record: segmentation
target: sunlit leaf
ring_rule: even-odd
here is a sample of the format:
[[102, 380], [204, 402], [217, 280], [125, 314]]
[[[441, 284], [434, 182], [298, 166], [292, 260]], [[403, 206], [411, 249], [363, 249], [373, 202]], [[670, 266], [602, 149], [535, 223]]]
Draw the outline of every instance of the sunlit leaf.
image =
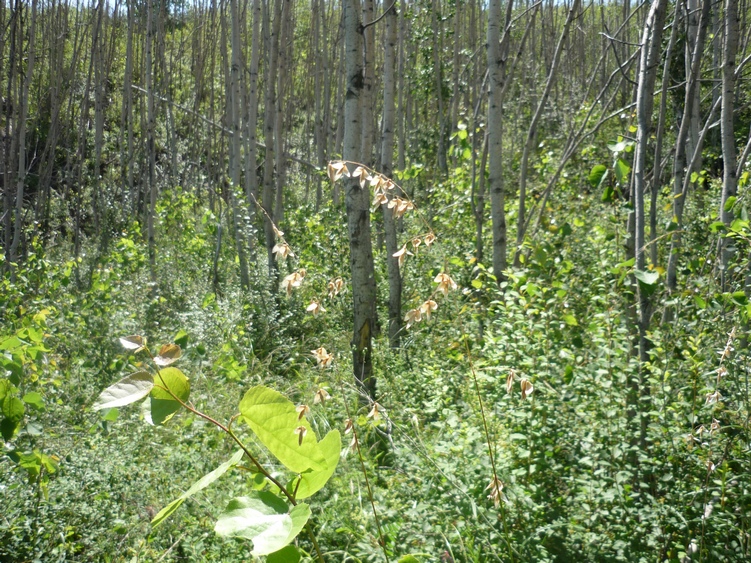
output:
[[[321, 471], [327, 469], [328, 464], [319, 447], [315, 434], [306, 419], [298, 420], [298, 413], [294, 404], [278, 392], [263, 386], [257, 386], [247, 391], [240, 403], [239, 409], [245, 420], [262, 443], [282, 464], [295, 473], [302, 473], [310, 469]], [[301, 426], [307, 430], [301, 438], [301, 432], [296, 430]]]
[[271, 493], [263, 491], [254, 491], [251, 496], [241, 497], [232, 500], [216, 523], [215, 530], [219, 535], [227, 537], [239, 537], [249, 539], [253, 542], [252, 555], [259, 556], [274, 553], [289, 544], [301, 531], [311, 514], [310, 508], [305, 504], [299, 504], [290, 510], [284, 500]]
[[154, 385], [154, 380], [152, 375], [145, 371], [140, 371], [127, 376], [103, 391], [96, 400], [92, 406], [94, 410], [119, 407], [130, 404], [146, 397], [151, 391]]
[[168, 388], [171, 392], [183, 402], [187, 402], [190, 391], [190, 385], [186, 376], [178, 368], [168, 367], [161, 370], [158, 375], [154, 378], [154, 387], [151, 391], [149, 404], [150, 422], [156, 425], [162, 424], [169, 420], [181, 407], [181, 403], [174, 398], [166, 389]]
[[[318, 444], [327, 464], [327, 468], [319, 471], [314, 470], [310, 470], [301, 474], [300, 478], [300, 482], [297, 486], [296, 498], [301, 499], [308, 498], [324, 487], [333, 474], [337, 466], [341, 450], [341, 438], [340, 433], [336, 430], [331, 430]], [[295, 486], [291, 488], [294, 490]]]

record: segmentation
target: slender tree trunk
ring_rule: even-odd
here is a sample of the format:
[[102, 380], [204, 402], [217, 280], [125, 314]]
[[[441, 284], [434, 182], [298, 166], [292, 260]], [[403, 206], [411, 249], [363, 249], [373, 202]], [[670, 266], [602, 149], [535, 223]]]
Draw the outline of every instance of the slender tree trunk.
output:
[[229, 111], [230, 119], [229, 125], [232, 132], [231, 141], [230, 176], [231, 183], [229, 196], [231, 202], [235, 241], [239, 264], [241, 287], [245, 290], [249, 289], [249, 274], [245, 246], [245, 237], [243, 231], [243, 222], [237, 199], [236, 191], [240, 186], [241, 146], [241, 134], [242, 128], [240, 106], [241, 90], [240, 85], [242, 64], [241, 59], [240, 31], [239, 12], [236, 0], [230, 0], [231, 43], [232, 47], [230, 75], [230, 98], [227, 102]]
[[[13, 238], [10, 248], [10, 263], [18, 262], [18, 251], [22, 236], [23, 224], [23, 205], [26, 177], [26, 131], [29, 100], [29, 91], [34, 69], [34, 62], [36, 53], [35, 40], [37, 13], [37, 0], [32, 0], [31, 9], [31, 18], [29, 31], [27, 55], [27, 65], [19, 101], [19, 116], [17, 124], [18, 152], [16, 183], [15, 216]], [[12, 279], [15, 280], [15, 274]]]
[[[396, 78], [396, 50], [398, 19], [395, 6], [385, 17], [384, 58], [383, 85], [384, 85], [380, 171], [390, 179], [393, 174], [394, 132], [396, 107], [395, 100]], [[388, 329], [389, 341], [391, 348], [398, 348], [400, 343], [401, 322], [402, 318], [401, 309], [402, 280], [398, 260], [394, 255], [398, 250], [397, 239], [397, 227], [392, 210], [386, 203], [381, 206], [383, 212], [389, 286], [389, 324]]]
[[[700, 72], [706, 34], [709, 21], [709, 5], [712, 0], [704, 0], [690, 71], [686, 81], [686, 92], [684, 100], [684, 111], [676, 142], [673, 170], [673, 219], [675, 226], [671, 238], [671, 244], [666, 279], [667, 288], [671, 292], [677, 288], [677, 267], [682, 240], [681, 234], [683, 211], [685, 205], [684, 180], [685, 176], [690, 174], [690, 169], [686, 170], [687, 162], [687, 148], [692, 120], [691, 116], [694, 93], [699, 87]], [[664, 316], [664, 321], [670, 322], [672, 315], [672, 310], [668, 307]]]
[[445, 104], [443, 96], [443, 71], [441, 55], [442, 53], [442, 25], [439, 19], [440, 5], [440, 0], [433, 0], [433, 7], [431, 11], [432, 20], [433, 42], [433, 63], [434, 81], [436, 93], [438, 120], [437, 161], [439, 170], [445, 177], [448, 173], [447, 153], [446, 140], [446, 127]]
[[151, 280], [154, 290], [157, 279], [156, 268], [155, 211], [157, 197], [156, 170], [155, 137], [156, 118], [155, 111], [154, 80], [154, 68], [152, 52], [154, 31], [153, 12], [153, 0], [147, 0], [147, 22], [145, 56], [145, 67], [144, 71], [146, 78], [147, 114], [146, 151], [148, 162], [148, 191], [149, 197], [147, 214], [147, 229], [149, 264]]
[[275, 186], [274, 179], [275, 153], [275, 130], [276, 86], [275, 73], [277, 68], [279, 39], [283, 0], [274, 0], [274, 18], [272, 24], [270, 11], [271, 0], [267, 0], [265, 7], [264, 25], [267, 45], [266, 50], [268, 58], [267, 62], [265, 84], [266, 89], [265, 98], [264, 125], [265, 157], [263, 179], [263, 193], [262, 206], [264, 210], [264, 227], [267, 252], [269, 273], [274, 278], [277, 270], [274, 258], [273, 249], [276, 240], [274, 231], [273, 218]]
[[261, 0], [252, 0], [252, 29], [247, 106], [246, 131], [245, 176], [245, 187], [251, 231], [248, 238], [251, 242], [251, 254], [254, 250], [255, 233], [251, 230], [255, 224], [256, 206], [258, 199], [257, 150], [258, 101], [258, 84], [261, 38]]
[[[371, 236], [369, 191], [360, 187], [358, 179], [348, 179], [346, 190], [346, 208], [348, 223], [354, 318], [352, 347], [354, 376], [365, 399], [376, 400], [376, 380], [373, 373], [372, 356], [372, 338], [376, 328], [376, 290]], [[347, 82], [345, 106], [344, 159], [357, 162], [361, 157], [361, 134], [360, 121], [362, 114], [360, 99], [363, 87], [363, 39], [358, 0], [344, 0], [345, 33], [345, 63]]]
[[538, 126], [554, 83], [563, 48], [567, 40], [572, 23], [578, 15], [581, 0], [574, 0], [569, 11], [560, 37], [558, 41], [548, 73], [545, 86], [536, 108], [528, 129], [523, 149], [520, 168], [519, 195], [519, 200], [517, 226], [516, 247], [514, 255], [514, 266], [519, 268], [520, 264], [521, 249], [526, 227], [526, 188], [530, 153], [534, 147]]
[[[654, 98], [653, 92], [660, 58], [662, 33], [666, 14], [667, 0], [654, 0], [645, 24], [641, 42], [642, 46], [637, 95], [637, 105], [636, 114], [637, 120], [636, 147], [634, 159], [633, 186], [633, 199], [635, 267], [638, 275], [646, 269], [645, 228], [645, 209], [644, 196], [646, 189], [646, 173], [648, 144], [652, 131], [652, 114]], [[636, 298], [639, 365], [639, 376], [633, 379], [632, 390], [630, 395], [629, 418], [633, 419], [640, 412], [640, 429], [639, 444], [644, 448], [646, 437], [648, 408], [643, 403], [643, 398], [649, 395], [649, 388], [644, 368], [648, 358], [649, 343], [647, 335], [652, 313], [652, 305], [648, 289], [642, 281], [634, 281], [637, 288]]]
[[[488, 151], [489, 171], [488, 186], [491, 197], [491, 213], [493, 237], [493, 273], [499, 284], [504, 278], [504, 271], [507, 265], [507, 234], [505, 212], [505, 200], [502, 159], [503, 123], [503, 108], [502, 103], [506, 61], [503, 55], [500, 30], [502, 24], [501, 9], [501, 0], [490, 0], [488, 11], [488, 26], [487, 30], [489, 91], [488, 96]], [[513, 7], [513, 0], [507, 0], [506, 24], [508, 27]]]
[[[735, 144], [733, 116], [735, 107], [736, 66], [735, 62], [738, 46], [739, 23], [738, 18], [738, 0], [725, 0], [725, 17], [724, 26], [725, 30], [723, 47], [722, 70], [721, 117], [721, 134], [723, 165], [723, 185], [720, 212], [721, 220], [728, 226], [734, 218], [733, 206], [728, 203], [729, 198], [736, 196], [738, 180], [736, 173], [736, 163], [737, 153]], [[726, 292], [727, 282], [727, 271], [733, 251], [727, 241], [720, 238], [720, 263], [721, 285]]]

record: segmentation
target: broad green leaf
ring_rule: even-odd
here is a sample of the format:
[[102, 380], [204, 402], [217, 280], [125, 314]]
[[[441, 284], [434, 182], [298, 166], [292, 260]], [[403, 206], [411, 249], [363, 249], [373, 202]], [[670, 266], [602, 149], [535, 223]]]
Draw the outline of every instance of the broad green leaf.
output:
[[150, 417], [146, 419], [155, 425], [161, 425], [170, 419], [182, 406], [165, 388], [167, 388], [184, 403], [188, 400], [190, 392], [190, 384], [183, 372], [176, 368], [168, 367], [160, 370], [158, 375], [154, 377], [154, 386], [150, 394], [149, 409]]
[[604, 203], [609, 203], [613, 201], [615, 193], [611, 185], [606, 185], [602, 195], [601, 198], [601, 202]]
[[191, 486], [186, 492], [163, 508], [151, 521], [152, 526], [156, 527], [178, 509], [185, 500], [197, 492], [206, 488], [224, 474], [229, 468], [238, 464], [244, 455], [244, 451], [240, 450], [227, 461], [205, 475]]
[[10, 441], [13, 437], [20, 423], [23, 419], [25, 410], [24, 403], [16, 397], [11, 395], [6, 395], [2, 402], [2, 412], [3, 418], [0, 424], [0, 433], [5, 441]]
[[11, 392], [12, 385], [10, 381], [6, 379], [0, 379], [0, 404], [6, 396]]
[[121, 345], [127, 350], [137, 351], [141, 349], [145, 344], [145, 340], [142, 336], [134, 335], [130, 335], [132, 336], [123, 337], [119, 339]]
[[597, 188], [607, 172], [607, 167], [601, 164], [597, 164], [592, 168], [588, 177], [588, 181], [593, 188]]
[[23, 345], [24, 344], [17, 336], [13, 336], [1, 341], [0, 342], [0, 350], [4, 350], [11, 351]]
[[314, 470], [310, 470], [301, 474], [300, 478], [300, 482], [297, 486], [296, 499], [302, 499], [310, 497], [321, 489], [326, 484], [333, 474], [337, 466], [339, 460], [341, 449], [341, 437], [338, 430], [331, 430], [318, 444], [321, 452], [325, 458], [327, 465], [326, 469], [318, 471]]
[[92, 407], [95, 410], [125, 406], [146, 397], [151, 391], [154, 385], [154, 380], [151, 374], [145, 371], [140, 371], [127, 376], [103, 391], [96, 400]]
[[618, 158], [616, 161], [614, 168], [615, 175], [618, 182], [622, 185], [626, 185], [628, 181], [628, 176], [631, 170], [630, 166], [622, 159]]
[[182, 354], [181, 348], [176, 344], [167, 344], [162, 346], [158, 354], [154, 359], [154, 363], [161, 367], [167, 366], [178, 360]]
[[650, 286], [655, 284], [659, 278], [659, 273], [655, 271], [645, 271], [636, 269], [634, 272], [635, 277], [641, 282], [645, 284]]
[[[266, 448], [284, 465], [292, 472], [302, 473], [310, 469], [321, 472], [327, 468], [326, 460], [319, 448], [315, 434], [306, 419], [299, 420], [295, 405], [281, 394], [264, 386], [257, 386], [247, 391], [240, 403], [239, 410], [253, 431]], [[301, 426], [305, 427], [306, 431], [301, 444], [299, 440], [299, 434], [294, 431]]]
[[24, 403], [31, 405], [35, 407], [40, 410], [44, 408], [44, 403], [43, 398], [41, 394], [37, 392], [30, 392], [25, 394], [22, 399]]
[[25, 406], [21, 400], [11, 395], [6, 395], [2, 402], [2, 414], [5, 418], [17, 423], [22, 420], [25, 412]]
[[256, 556], [271, 554], [288, 545], [301, 531], [311, 514], [310, 508], [305, 504], [299, 504], [288, 511], [287, 502], [268, 491], [253, 492], [251, 496], [234, 498], [216, 522], [215, 530], [219, 535], [227, 537], [239, 537], [250, 539], [253, 543], [252, 554]]
[[293, 545], [289, 545], [273, 553], [269, 554], [266, 560], [267, 563], [299, 563], [301, 556], [298, 550]]

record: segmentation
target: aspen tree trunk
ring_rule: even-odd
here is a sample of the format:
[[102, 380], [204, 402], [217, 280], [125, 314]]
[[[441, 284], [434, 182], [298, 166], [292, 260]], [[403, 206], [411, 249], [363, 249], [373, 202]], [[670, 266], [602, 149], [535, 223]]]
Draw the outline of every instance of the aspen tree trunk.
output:
[[[364, 50], [363, 65], [363, 87], [361, 92], [360, 105], [362, 113], [360, 126], [361, 132], [361, 162], [367, 166], [372, 166], [373, 162], [374, 114], [373, 104], [375, 80], [375, 25], [370, 25], [363, 30], [363, 46]], [[374, 0], [362, 0], [362, 23], [373, 22], [375, 17]]]
[[[689, 74], [686, 81], [686, 92], [684, 100], [684, 111], [676, 141], [675, 154], [673, 162], [673, 219], [675, 227], [672, 233], [666, 280], [667, 289], [671, 292], [677, 288], [677, 267], [682, 240], [681, 231], [683, 212], [685, 204], [684, 181], [685, 176], [690, 174], [690, 169], [686, 169], [688, 164], [687, 159], [687, 150], [692, 122], [691, 112], [695, 92], [699, 87], [700, 72], [706, 34], [709, 22], [709, 11], [711, 0], [704, 0]], [[669, 307], [664, 316], [664, 320], [670, 322], [672, 314]]]
[[278, 56], [278, 40], [280, 29], [283, 0], [273, 0], [274, 6], [274, 21], [271, 21], [270, 7], [271, 0], [267, 0], [265, 4], [264, 26], [267, 45], [266, 50], [268, 58], [267, 62], [265, 84], [266, 90], [265, 94], [264, 123], [265, 158], [263, 176], [263, 191], [262, 206], [264, 210], [264, 227], [269, 273], [274, 278], [277, 270], [272, 250], [275, 244], [275, 235], [273, 227], [274, 194], [275, 190], [274, 177], [275, 153], [275, 134], [276, 82], [273, 75], [276, 71]]
[[[638, 273], [646, 269], [645, 228], [645, 209], [644, 196], [646, 189], [646, 158], [652, 125], [653, 95], [661, 51], [661, 42], [664, 22], [666, 17], [667, 0], [654, 0], [646, 20], [641, 42], [641, 54], [636, 107], [637, 127], [633, 179], [634, 237], [635, 267]], [[639, 445], [645, 447], [648, 408], [639, 404], [640, 400], [649, 395], [648, 383], [642, 370], [648, 359], [648, 341], [647, 334], [652, 312], [652, 305], [648, 291], [643, 282], [634, 280], [637, 288], [636, 298], [639, 365], [639, 376], [633, 379], [628, 416], [630, 420], [636, 417], [636, 412], [640, 412], [640, 426]]]
[[[738, 46], [739, 27], [738, 22], [738, 0], [725, 0], [723, 57], [722, 62], [721, 125], [721, 137], [723, 161], [723, 185], [720, 210], [720, 218], [727, 226], [732, 222], [734, 215], [732, 205], [728, 205], [728, 199], [737, 195], [737, 186], [736, 163], [737, 153], [735, 143], [733, 117], [735, 106], [736, 67], [735, 62]], [[733, 252], [725, 240], [720, 238], [720, 263], [721, 287], [726, 291], [728, 265]]]
[[100, 194], [101, 188], [101, 163], [104, 128], [104, 98], [104, 85], [105, 79], [104, 68], [104, 46], [105, 40], [103, 18], [106, 10], [101, 1], [96, 9], [96, 22], [93, 33], [91, 55], [91, 62], [94, 69], [94, 121], [95, 125], [94, 146], [94, 170], [92, 180], [92, 201], [94, 224], [96, 235], [102, 235]]
[[448, 173], [446, 138], [447, 131], [446, 130], [445, 103], [443, 97], [443, 70], [441, 57], [442, 51], [442, 25], [438, 18], [438, 14], [440, 10], [440, 0], [433, 0], [433, 4], [431, 12], [433, 37], [433, 70], [435, 79], [436, 101], [437, 99], [438, 124], [437, 161], [439, 170], [445, 177]]
[[156, 164], [155, 147], [155, 128], [156, 124], [153, 73], [154, 69], [152, 52], [154, 23], [153, 18], [153, 0], [147, 0], [147, 22], [145, 56], [145, 65], [147, 108], [146, 154], [148, 161], [148, 175], [147, 180], [148, 192], [147, 229], [149, 265], [152, 284], [156, 284], [156, 253], [155, 230], [155, 211], [157, 195], [157, 189], [155, 173]]
[[240, 186], [241, 146], [241, 132], [242, 128], [240, 107], [241, 58], [239, 12], [236, 0], [230, 0], [231, 36], [232, 51], [231, 56], [230, 83], [230, 100], [227, 100], [230, 118], [230, 126], [232, 133], [231, 141], [230, 176], [231, 182], [229, 198], [231, 204], [236, 248], [239, 265], [241, 286], [243, 290], [249, 289], [249, 274], [244, 242], [243, 221], [236, 195], [236, 191]]
[[[126, 216], [134, 214], [137, 208], [137, 196], [134, 192], [133, 150], [134, 142], [133, 117], [133, 91], [132, 87], [133, 71], [133, 37], [135, 22], [135, 9], [133, 5], [134, 0], [126, 0], [127, 22], [126, 57], [123, 90], [121, 125], [121, 134], [127, 134], [127, 144], [121, 140], [121, 170], [123, 185], [123, 192], [127, 194], [126, 201], [130, 200], [130, 206], [124, 205], [123, 210]], [[127, 212], [130, 207], [130, 214]]]
[[[697, 49], [701, 13], [700, 4], [701, 0], [687, 0], [686, 6], [687, 12], [687, 26], [685, 58], [686, 77], [691, 76], [692, 72], [693, 54]], [[693, 95], [689, 102], [687, 114], [689, 121], [686, 143], [686, 155], [692, 155], [697, 146], [701, 119], [700, 111], [701, 91], [697, 86], [693, 91]], [[689, 174], [700, 169], [701, 163], [701, 158], [694, 168], [690, 168], [685, 172]], [[709, 25], [709, 21], [704, 21], [702, 26], [706, 29]]]
[[[31, 9], [31, 17], [28, 40], [27, 63], [19, 104], [19, 115], [17, 124], [18, 154], [16, 182], [15, 218], [13, 238], [10, 248], [10, 263], [18, 262], [18, 251], [21, 240], [23, 227], [23, 201], [26, 178], [26, 129], [28, 113], [29, 91], [33, 74], [36, 51], [35, 44], [35, 38], [37, 14], [37, 0], [32, 0]], [[15, 268], [12, 272], [12, 281], [15, 281]]]
[[280, 29], [278, 47], [277, 65], [275, 70], [277, 82], [274, 121], [274, 130], [276, 178], [274, 212], [273, 217], [275, 222], [278, 226], [283, 221], [284, 213], [283, 198], [286, 178], [285, 139], [284, 124], [285, 100], [291, 43], [287, 38], [292, 37], [291, 24], [292, 20], [291, 16], [292, 0], [282, 0], [282, 10], [280, 16]]
[[[503, 50], [500, 39], [500, 28], [502, 24], [501, 9], [501, 0], [490, 0], [488, 10], [487, 45], [488, 74], [489, 80], [488, 105], [488, 154], [489, 170], [488, 187], [491, 197], [491, 214], [493, 238], [493, 273], [499, 284], [504, 278], [504, 271], [507, 265], [507, 233], [505, 213], [505, 199], [502, 162], [503, 118], [502, 100], [506, 61], [503, 57]], [[508, 0], [507, 5], [506, 20], [508, 23], [513, 7], [513, 0]]]
[[[1, 142], [0, 165], [2, 166], [3, 206], [2, 224], [3, 228], [3, 238], [2, 242], [4, 258], [4, 268], [10, 268], [10, 247], [12, 243], [12, 227], [13, 195], [12, 190], [11, 133], [13, 89], [12, 85], [14, 74], [13, 70], [14, 64], [15, 27], [17, 19], [9, 3], [8, 11], [10, 20], [9, 24], [9, 69], [5, 94], [4, 112], [5, 125]], [[7, 41], [4, 31], [0, 36], [0, 77], [5, 76], [5, 45]], [[2, 29], [6, 29], [5, 21], [6, 9], [0, 12], [0, 22]]]
[[660, 105], [657, 128], [655, 136], [655, 147], [653, 163], [653, 171], [651, 183], [649, 224], [650, 222], [650, 261], [653, 266], [658, 266], [657, 227], [657, 215], [658, 197], [662, 182], [663, 165], [662, 160], [662, 147], [667, 115], [667, 105], [670, 70], [670, 63], [674, 46], [676, 41], [678, 27], [677, 23], [680, 8], [680, 4], [676, 3], [670, 37], [668, 41], [663, 68], [662, 83], [660, 97]]
[[567, 15], [561, 35], [558, 41], [548, 73], [545, 86], [536, 108], [528, 129], [523, 149], [520, 168], [519, 199], [517, 226], [516, 247], [514, 255], [514, 266], [519, 268], [520, 264], [521, 249], [526, 228], [526, 188], [530, 153], [534, 147], [538, 126], [543, 112], [554, 83], [564, 44], [566, 43], [573, 20], [578, 16], [581, 0], [574, 0]]
[[[354, 317], [352, 346], [354, 375], [362, 394], [362, 399], [376, 400], [376, 383], [372, 363], [372, 338], [376, 328], [376, 290], [371, 235], [369, 190], [361, 188], [358, 179], [349, 179], [346, 183], [346, 193], [345, 198], [349, 238]], [[358, 0], [344, 0], [345, 65], [346, 71], [346, 91], [344, 123], [344, 159], [357, 162], [361, 157], [361, 134], [360, 121], [362, 114], [360, 99], [363, 87], [363, 39]]]
[[[323, 13], [325, 14], [325, 5], [322, 6], [324, 0], [311, 0], [311, 49], [314, 59], [314, 129], [315, 161], [317, 166], [322, 170], [326, 168], [326, 159], [325, 134], [323, 118], [323, 82], [328, 79], [324, 61], [326, 54], [326, 43], [321, 36], [326, 28]], [[316, 190], [315, 201], [315, 213], [319, 212], [323, 197], [321, 176], [317, 175], [315, 179]]]
[[[261, 38], [261, 0], [252, 0], [252, 26], [251, 49], [247, 103], [245, 169], [245, 189], [249, 215], [249, 223], [252, 227], [255, 223], [254, 219], [256, 215], [256, 203], [258, 199], [257, 152], [258, 101], [258, 84]], [[251, 253], [254, 253], [255, 232], [251, 231], [249, 238], [251, 242]]]
[[398, 82], [397, 121], [397, 168], [403, 171], [406, 167], [406, 145], [405, 120], [406, 119], [404, 92], [406, 87], [405, 74], [406, 29], [407, 24], [405, 14], [406, 6], [404, 0], [400, 1], [400, 13], [398, 31], [398, 69], [397, 78]]
[[[386, 176], [391, 178], [393, 174], [394, 134], [396, 104], [395, 103], [396, 73], [396, 49], [398, 20], [395, 6], [393, 6], [385, 16], [384, 57], [383, 82], [384, 83], [380, 171]], [[389, 343], [392, 348], [399, 348], [402, 316], [401, 306], [402, 280], [397, 258], [392, 255], [398, 251], [397, 238], [397, 226], [393, 214], [393, 209], [389, 208], [387, 204], [383, 204], [381, 208], [383, 213], [389, 286], [389, 323], [388, 327]]]

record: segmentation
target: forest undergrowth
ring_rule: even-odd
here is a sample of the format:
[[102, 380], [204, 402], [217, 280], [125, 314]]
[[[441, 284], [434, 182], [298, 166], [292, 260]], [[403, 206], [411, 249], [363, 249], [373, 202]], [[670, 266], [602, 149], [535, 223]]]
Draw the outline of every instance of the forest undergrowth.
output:
[[[156, 284], [149, 280], [147, 248], [135, 227], [119, 233], [107, 250], [70, 262], [64, 245], [30, 254], [15, 283], [3, 280], [1, 361], [10, 377], [3, 388], [4, 401], [19, 400], [24, 406], [2, 459], [0, 554], [6, 561], [248, 561], [249, 540], [220, 538], [212, 529], [219, 511], [233, 496], [268, 485], [258, 473], [236, 470], [188, 501], [158, 528], [149, 523], [164, 506], [232, 455], [233, 443], [199, 416], [181, 411], [165, 426], [145, 426], [140, 408], [91, 409], [102, 389], [145, 365], [145, 359], [122, 348], [117, 339], [136, 333], [151, 343], [177, 342], [182, 350], [179, 367], [190, 379], [190, 403], [219, 420], [229, 421], [246, 389], [262, 384], [311, 409], [307, 419], [319, 437], [336, 428], [343, 434], [342, 457], [332, 478], [312, 500], [311, 528], [326, 561], [613, 561], [746, 560], [749, 550], [748, 364], [745, 345], [745, 298], [742, 291], [720, 291], [708, 258], [686, 264], [686, 286], [661, 302], [676, 313], [671, 323], [653, 325], [649, 361], [639, 369], [631, 327], [632, 264], [622, 258], [626, 207], [618, 203], [593, 203], [572, 193], [550, 202], [544, 227], [526, 244], [524, 264], [498, 285], [491, 273], [475, 261], [459, 214], [436, 205], [431, 221], [439, 240], [431, 249], [417, 248], [407, 263], [405, 302], [419, 301], [434, 289], [433, 277], [447, 271], [460, 286], [441, 300], [436, 312], [405, 330], [401, 350], [391, 350], [384, 334], [375, 340], [374, 363], [378, 379], [378, 403], [366, 405], [352, 379], [347, 336], [349, 290], [327, 293], [327, 284], [346, 271], [343, 214], [332, 206], [315, 215], [303, 202], [287, 219], [287, 238], [295, 256], [280, 264], [279, 278], [305, 267], [305, 282], [287, 297], [262, 268], [254, 272], [251, 291], [236, 291], [234, 255], [225, 245], [219, 265], [219, 292], [207, 270], [215, 249], [216, 217], [193, 196], [177, 191], [166, 193], [159, 202], [160, 246]], [[720, 234], [712, 231], [711, 213], [691, 208], [692, 243], [710, 248]], [[648, 381], [649, 394], [639, 397], [647, 431], [629, 412], [629, 380], [640, 375]], [[277, 477], [283, 468], [257, 441], [245, 435], [253, 450]], [[308, 535], [296, 539], [298, 557], [315, 557]], [[315, 355], [322, 346], [332, 356], [322, 369]], [[384, 265], [378, 273], [380, 295], [386, 294]], [[350, 425], [358, 429], [359, 445], [344, 433]], [[310, 302], [318, 302], [326, 311], [305, 312]], [[313, 397], [322, 390], [328, 399], [314, 404]]]

